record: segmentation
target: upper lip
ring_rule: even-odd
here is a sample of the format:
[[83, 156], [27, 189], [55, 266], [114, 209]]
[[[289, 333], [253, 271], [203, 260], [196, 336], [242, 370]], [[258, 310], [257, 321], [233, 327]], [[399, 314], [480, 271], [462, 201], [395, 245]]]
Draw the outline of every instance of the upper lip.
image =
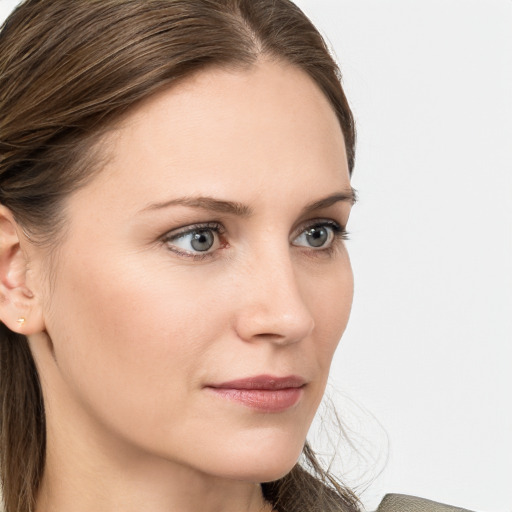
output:
[[261, 375], [238, 379], [216, 384], [212, 384], [207, 387], [223, 389], [236, 389], [259, 390], [276, 390], [294, 388], [299, 388], [305, 385], [306, 381], [302, 377], [293, 375], [283, 377], [279, 377], [270, 375]]

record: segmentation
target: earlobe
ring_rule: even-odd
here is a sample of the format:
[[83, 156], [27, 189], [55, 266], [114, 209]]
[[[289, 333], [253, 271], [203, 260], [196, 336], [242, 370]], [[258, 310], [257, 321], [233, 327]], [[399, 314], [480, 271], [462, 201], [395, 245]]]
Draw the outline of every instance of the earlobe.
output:
[[43, 330], [42, 312], [37, 299], [26, 283], [27, 265], [27, 259], [22, 249], [16, 223], [12, 214], [5, 206], [0, 205], [0, 320], [12, 331], [27, 335]]

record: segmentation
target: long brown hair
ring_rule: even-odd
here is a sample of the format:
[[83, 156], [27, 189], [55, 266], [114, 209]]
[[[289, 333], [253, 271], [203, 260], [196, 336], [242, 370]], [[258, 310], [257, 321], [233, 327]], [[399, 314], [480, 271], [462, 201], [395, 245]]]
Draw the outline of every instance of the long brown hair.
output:
[[[262, 56], [284, 60], [304, 70], [317, 84], [329, 100], [339, 120], [345, 139], [350, 172], [354, 164], [355, 129], [351, 112], [340, 84], [340, 73], [321, 36], [305, 15], [290, 0], [25, 0], [8, 18], [0, 31], [0, 203], [8, 207], [33, 242], [52, 248], [64, 230], [63, 199], [85, 183], [101, 166], [94, 152], [94, 145], [100, 134], [129, 109], [161, 88], [210, 66], [248, 67]], [[0, 473], [6, 512], [29, 512], [34, 509], [36, 493], [43, 473], [45, 453], [45, 421], [43, 400], [36, 368], [25, 337], [14, 333], [0, 323]], [[304, 462], [279, 481], [262, 484], [264, 495], [279, 512], [357, 511], [358, 500], [321, 467], [307, 444], [303, 453]]]

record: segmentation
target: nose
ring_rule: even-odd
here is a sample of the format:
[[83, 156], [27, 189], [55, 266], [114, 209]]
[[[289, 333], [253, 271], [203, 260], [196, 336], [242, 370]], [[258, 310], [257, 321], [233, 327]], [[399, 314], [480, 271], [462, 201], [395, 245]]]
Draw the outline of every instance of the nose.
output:
[[244, 270], [237, 283], [238, 304], [237, 315], [235, 321], [237, 334], [243, 340], [248, 342], [265, 341], [280, 345], [285, 345], [298, 342], [310, 335], [314, 328], [314, 319], [301, 292], [295, 269], [288, 249], [280, 254], [257, 255]]

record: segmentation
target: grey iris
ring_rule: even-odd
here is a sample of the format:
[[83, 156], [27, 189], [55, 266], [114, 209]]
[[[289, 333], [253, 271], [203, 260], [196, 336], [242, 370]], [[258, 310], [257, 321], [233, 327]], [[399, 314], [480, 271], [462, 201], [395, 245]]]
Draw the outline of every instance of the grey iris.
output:
[[320, 247], [324, 245], [327, 241], [329, 236], [327, 230], [323, 227], [314, 227], [306, 231], [306, 238], [309, 245], [313, 247]]
[[194, 250], [203, 252], [209, 250], [213, 246], [214, 242], [214, 236], [211, 230], [203, 230], [192, 233], [194, 234], [190, 243]]

